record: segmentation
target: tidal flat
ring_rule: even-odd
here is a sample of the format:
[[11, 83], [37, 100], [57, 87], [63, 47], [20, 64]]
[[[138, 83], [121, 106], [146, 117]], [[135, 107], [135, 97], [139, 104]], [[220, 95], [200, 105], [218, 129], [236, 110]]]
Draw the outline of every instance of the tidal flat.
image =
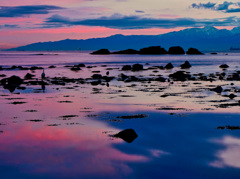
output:
[[[143, 56], [139, 55], [129, 56], [113, 55], [109, 57], [96, 56], [92, 57], [88, 54], [68, 53], [61, 53], [53, 56], [47, 52], [40, 56], [27, 53], [13, 53], [0, 55], [3, 64], [0, 73], [0, 101], [1, 105], [0, 114], [0, 170], [3, 178], [237, 178], [240, 174], [240, 132], [239, 128], [240, 84], [238, 61], [239, 56], [235, 54], [206, 55], [202, 56]], [[10, 79], [13, 75], [22, 79], [21, 83], [13, 84]], [[179, 66], [188, 61], [192, 67], [184, 68]], [[41, 77], [44, 68], [45, 78]], [[170, 62], [174, 68], [168, 68]], [[223, 67], [223, 63], [229, 65]]]

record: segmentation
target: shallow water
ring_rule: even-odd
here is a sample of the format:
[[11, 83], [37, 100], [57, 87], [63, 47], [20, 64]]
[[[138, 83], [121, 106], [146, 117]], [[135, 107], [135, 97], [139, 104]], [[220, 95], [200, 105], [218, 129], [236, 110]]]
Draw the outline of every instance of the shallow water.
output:
[[[223, 96], [230, 94], [232, 89], [240, 87], [239, 81], [195, 81], [175, 82], [171, 84], [167, 82], [132, 82], [126, 83], [115, 79], [109, 83], [109, 87], [104, 84], [93, 86], [89, 84], [71, 83], [64, 85], [46, 85], [44, 89], [39, 85], [25, 85], [25, 90], [17, 89], [12, 93], [0, 86], [0, 164], [1, 178], [238, 178], [240, 174], [240, 129], [230, 130], [226, 126], [239, 126], [239, 105], [224, 108], [217, 106], [221, 103], [237, 103], [240, 95], [236, 92], [237, 97], [233, 99]], [[128, 75], [141, 76], [161, 75], [165, 77], [174, 72], [180, 70], [178, 66], [188, 59], [193, 66], [188, 72], [193, 73], [208, 73], [223, 72], [218, 66], [223, 63], [227, 63], [231, 67], [224, 72], [229, 73], [238, 70], [238, 54], [226, 54], [197, 56], [156, 56], [126, 55], [92, 56], [85, 53], [73, 53], [59, 52], [55, 53], [44, 52], [45, 55], [38, 55], [34, 52], [30, 53], [1, 52], [0, 59], [2, 67], [9, 67], [13, 65], [32, 66], [40, 66], [45, 68], [46, 77], [45, 81], [49, 82], [55, 77], [82, 78], [90, 78], [93, 72], [104, 75], [108, 70], [112, 76], [117, 76], [122, 73], [121, 68], [124, 64], [132, 64], [137, 62], [148, 63], [144, 68], [157, 65], [164, 65], [171, 61], [176, 68], [169, 70], [160, 70], [154, 73], [150, 70], [138, 72], [123, 72]], [[128, 128], [134, 129], [138, 136], [132, 143], [128, 143], [120, 138], [110, 136]], [[13, 70], [2, 70], [0, 74], [10, 75], [17, 75], [23, 78], [28, 72], [36, 75], [39, 81], [42, 70], [29, 71]], [[74, 65], [74, 64], [84, 63], [94, 68], [84, 68], [76, 73], [64, 65]], [[209, 89], [220, 84], [226, 91], [219, 95]], [[55, 69], [48, 69], [49, 65], [56, 65]], [[160, 97], [166, 94], [170, 96]]]

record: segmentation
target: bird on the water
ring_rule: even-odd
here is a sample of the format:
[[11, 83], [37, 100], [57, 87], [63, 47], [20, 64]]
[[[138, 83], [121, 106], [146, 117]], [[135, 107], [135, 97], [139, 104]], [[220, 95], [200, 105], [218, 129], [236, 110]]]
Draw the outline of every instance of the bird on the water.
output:
[[43, 67], [43, 71], [41, 75], [42, 79], [46, 78], [45, 77], [44, 69]]

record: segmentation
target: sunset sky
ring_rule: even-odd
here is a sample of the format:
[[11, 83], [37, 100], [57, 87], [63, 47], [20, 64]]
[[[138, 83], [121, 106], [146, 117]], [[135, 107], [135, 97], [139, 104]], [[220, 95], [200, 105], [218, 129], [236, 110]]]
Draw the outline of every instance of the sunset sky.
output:
[[217, 27], [230, 29], [239, 25], [240, 17], [240, 0], [225, 1], [193, 0], [112, 0], [61, 0], [57, 1], [49, 0], [0, 0], [0, 49], [15, 47], [41, 41], [54, 41], [66, 39], [84, 39], [98, 37], [104, 37], [116, 34], [122, 34], [126, 35], [137, 34], [160, 34], [192, 27], [202, 27], [208, 25]]

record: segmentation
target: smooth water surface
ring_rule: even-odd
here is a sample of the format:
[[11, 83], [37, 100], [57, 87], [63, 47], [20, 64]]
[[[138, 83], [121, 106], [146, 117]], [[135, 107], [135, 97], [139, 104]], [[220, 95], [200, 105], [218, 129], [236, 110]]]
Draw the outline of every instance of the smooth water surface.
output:
[[[39, 85], [23, 84], [27, 89], [17, 89], [12, 93], [0, 86], [0, 166], [1, 178], [185, 178], [240, 178], [240, 129], [230, 130], [225, 126], [233, 126], [237, 128], [240, 124], [239, 105], [223, 108], [217, 105], [222, 102], [234, 104], [239, 101], [239, 91], [235, 92], [236, 98], [230, 99], [226, 96], [232, 92], [233, 82], [235, 89], [240, 88], [240, 81], [191, 81], [168, 83], [170, 82], [133, 82], [125, 83], [116, 79], [106, 84], [102, 83], [96, 86], [86, 83], [67, 83], [63, 85], [48, 84], [43, 88]], [[225, 71], [226, 74], [238, 70], [239, 54], [226, 54], [195, 56], [160, 56], [122, 55], [92, 56], [87, 53], [65, 52], [44, 52], [44, 56], [33, 52], [1, 52], [0, 57], [1, 66], [8, 67], [21, 65], [25, 67], [40, 66], [45, 68], [46, 77], [44, 81], [48, 83], [56, 77], [61, 78], [89, 78], [94, 74], [100, 74], [104, 75], [108, 70], [112, 76], [117, 76], [122, 73], [121, 68], [124, 64], [143, 63], [145, 68], [157, 65], [164, 65], [170, 61], [176, 67], [171, 70], [164, 70], [153, 73], [165, 77], [174, 72], [180, 70], [179, 65], [188, 60], [194, 66], [187, 72], [208, 74], [218, 72], [223, 72], [218, 66], [223, 63], [227, 63], [231, 67]], [[40, 81], [42, 70], [2, 70], [0, 74], [4, 75], [0, 80], [15, 74], [23, 78], [28, 73], [34, 74], [36, 79]], [[111, 136], [125, 129], [133, 129], [138, 136], [131, 144], [120, 138]], [[83, 68], [79, 72], [72, 71], [64, 65], [73, 65], [83, 63], [92, 68]], [[144, 76], [149, 77], [153, 75], [152, 71], [130, 72], [123, 73], [139, 77]], [[220, 96], [209, 89], [217, 85], [222, 85], [225, 90]], [[51, 65], [56, 65], [53, 69], [47, 67]], [[160, 97], [166, 94], [170, 96]]]

